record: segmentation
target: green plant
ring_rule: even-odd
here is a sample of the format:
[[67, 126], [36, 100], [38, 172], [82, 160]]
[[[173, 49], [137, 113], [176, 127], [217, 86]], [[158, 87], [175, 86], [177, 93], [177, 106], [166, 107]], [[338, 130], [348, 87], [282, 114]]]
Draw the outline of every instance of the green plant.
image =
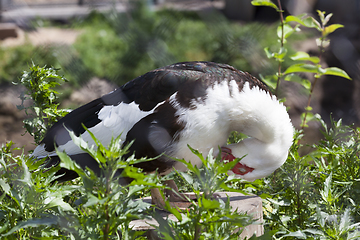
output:
[[[58, 69], [51, 67], [40, 67], [33, 64], [29, 71], [25, 71], [17, 84], [25, 85], [26, 91], [19, 96], [23, 103], [16, 107], [20, 110], [25, 110], [26, 114], [31, 117], [24, 120], [24, 125], [27, 132], [34, 137], [35, 143], [39, 144], [43, 137], [47, 129], [61, 117], [65, 116], [69, 111], [65, 109], [58, 109], [57, 96], [57, 91], [53, 89], [61, 84], [57, 80], [66, 81], [62, 76], [58, 75]], [[25, 103], [26, 99], [34, 101], [27, 107]]]
[[[263, 77], [262, 78], [269, 86], [273, 87], [276, 95], [278, 95], [278, 91], [281, 80], [282, 79], [289, 81], [300, 83], [303, 87], [309, 91], [308, 100], [302, 119], [301, 128], [303, 129], [307, 126], [307, 122], [313, 118], [312, 109], [310, 105], [312, 95], [318, 79], [325, 75], [333, 75], [342, 77], [347, 79], [351, 79], [346, 72], [336, 67], [321, 68], [321, 58], [323, 53], [330, 42], [327, 38], [329, 34], [330, 34], [344, 25], [338, 24], [327, 25], [332, 15], [332, 14], [325, 15], [325, 12], [317, 10], [320, 20], [320, 22], [314, 18], [303, 14], [296, 16], [290, 15], [284, 18], [283, 11], [281, 7], [280, 0], [278, 0], [278, 6], [274, 4], [271, 0], [255, 0], [251, 3], [256, 6], [268, 6], [273, 8], [280, 14], [280, 24], [277, 30], [280, 46], [277, 51], [271, 51], [268, 46], [264, 49], [268, 58], [273, 59], [278, 62], [278, 70], [276, 74]], [[301, 31], [300, 26], [315, 29], [320, 32], [321, 36], [315, 40], [319, 49], [319, 56], [311, 56], [305, 52], [298, 52], [288, 57], [295, 62], [284, 71], [282, 69], [282, 64], [287, 56], [288, 50], [284, 45], [289, 37], [293, 34]], [[313, 73], [315, 79], [313, 83], [310, 83], [307, 79], [303, 79], [294, 73], [301, 73]]]
[[55, 174], [59, 167], [50, 168], [46, 171], [41, 170], [40, 166], [44, 163], [44, 160], [34, 162], [30, 156], [24, 154], [14, 157], [12, 151], [17, 149], [12, 149], [12, 141], [0, 149], [0, 223], [0, 236], [9, 239], [27, 239], [35, 237], [57, 236], [62, 231], [52, 225], [59, 224], [64, 220], [61, 215], [68, 213], [72, 213], [75, 211], [68, 203], [64, 201], [64, 197], [77, 190], [79, 186], [73, 185], [54, 185], [50, 184], [58, 178]]
[[[262, 47], [276, 43], [276, 37], [271, 34], [274, 29], [273, 25], [269, 27], [258, 23], [243, 25], [232, 23], [219, 13], [201, 15], [193, 12], [170, 10], [166, 9], [153, 12], [140, 3], [140, 7], [134, 7], [132, 12], [126, 13], [111, 12], [104, 14], [93, 12], [89, 18], [81, 24], [84, 30], [73, 46], [77, 52], [76, 58], [84, 63], [88, 73], [114, 81], [120, 85], [152, 69], [176, 62], [193, 60], [222, 62], [230, 64], [242, 70], [256, 73], [270, 70], [273, 65], [262, 52]], [[300, 36], [289, 42], [299, 40]], [[288, 59], [283, 63], [288, 66]]]
[[[67, 226], [67, 230], [74, 238], [99, 239], [112, 239], [121, 237], [121, 239], [133, 239], [144, 233], [142, 232], [131, 231], [130, 224], [132, 220], [149, 217], [147, 211], [151, 206], [141, 200], [135, 200], [134, 198], [145, 189], [149, 189], [155, 187], [161, 187], [155, 174], [148, 174], [146, 175], [132, 165], [142, 162], [152, 160], [150, 159], [134, 159], [133, 155], [125, 160], [122, 156], [127, 153], [130, 146], [121, 147], [120, 136], [112, 141], [106, 148], [92, 133], [88, 131], [97, 146], [90, 146], [70, 131], [70, 135], [75, 144], [95, 159], [99, 165], [100, 169], [100, 174], [95, 174], [92, 170], [88, 168], [84, 170], [75, 163], [66, 153], [57, 151], [57, 153], [61, 160], [60, 167], [75, 171], [80, 177], [83, 184], [78, 188], [81, 198], [76, 201], [73, 207], [78, 211], [72, 226]], [[125, 177], [133, 179], [129, 184], [123, 184], [123, 178]]]
[[[277, 10], [280, 15], [280, 23], [277, 33], [280, 45], [277, 51], [269, 48], [265, 48], [266, 55], [278, 63], [277, 73], [261, 78], [267, 83], [274, 88], [276, 95], [282, 79], [288, 81], [300, 83], [308, 92], [308, 102], [302, 117], [301, 129], [303, 130], [309, 120], [315, 120], [322, 124], [324, 139], [319, 144], [314, 144], [311, 152], [305, 155], [301, 155], [299, 150], [302, 146], [301, 140], [303, 136], [303, 131], [299, 131], [296, 135], [287, 160], [282, 167], [269, 177], [257, 182], [250, 190], [264, 197], [265, 225], [266, 230], [273, 232], [273, 239], [357, 239], [359, 235], [359, 215], [358, 204], [359, 180], [359, 165], [358, 146], [359, 132], [347, 126], [343, 126], [341, 121], [332, 121], [331, 126], [327, 126], [320, 116], [311, 114], [310, 101], [318, 79], [324, 75], [335, 75], [350, 79], [344, 71], [336, 67], [322, 68], [321, 63], [322, 54], [329, 43], [327, 36], [334, 31], [343, 26], [338, 24], [327, 25], [332, 14], [325, 15], [325, 12], [318, 11], [320, 22], [306, 15], [294, 16], [290, 15], [284, 18], [279, 0], [276, 6], [272, 1], [252, 1], [253, 5], [269, 6]], [[317, 41], [320, 55], [316, 57], [304, 52], [298, 52], [289, 56], [285, 43], [295, 32], [301, 32], [300, 26], [315, 29], [321, 34]], [[315, 79], [313, 84], [294, 73], [313, 73]], [[283, 63], [288, 58], [295, 62], [283, 71]]]
[[290, 239], [294, 238], [307, 239], [358, 239], [360, 232], [359, 223], [360, 217], [359, 204], [359, 175], [360, 163], [358, 147], [359, 141], [359, 132], [347, 126], [343, 126], [340, 121], [333, 121], [330, 127], [323, 122], [318, 115], [314, 115], [323, 125], [324, 140], [319, 143], [313, 145], [314, 151], [304, 156], [299, 155], [300, 142], [302, 135], [298, 132], [296, 136], [294, 143], [290, 150], [289, 157], [283, 166], [271, 176], [263, 180], [264, 183], [255, 185], [254, 188], [256, 193], [264, 197], [265, 229], [274, 231], [273, 239]]
[[201, 239], [239, 239], [243, 227], [253, 224], [256, 220], [245, 214], [242, 214], [231, 208], [229, 198], [225, 201], [215, 199], [216, 192], [222, 190], [237, 192], [241, 191], [229, 186], [229, 182], [240, 181], [232, 176], [228, 176], [227, 172], [235, 166], [241, 159], [237, 159], [230, 163], [225, 163], [221, 161], [221, 156], [214, 158], [211, 151], [205, 159], [198, 151], [190, 148], [193, 153], [200, 158], [203, 164], [203, 168], [198, 168], [185, 160], [175, 159], [186, 165], [189, 170], [189, 173], [181, 172], [176, 172], [190, 188], [196, 197], [196, 200], [188, 199], [191, 203], [190, 207], [184, 211], [180, 211], [175, 207], [171, 207], [167, 200], [165, 208], [176, 217], [176, 222], [170, 219], [164, 220], [160, 215], [153, 215], [160, 225], [157, 230], [163, 239], [192, 239], [196, 240]]
[[37, 63], [39, 65], [45, 65], [60, 66], [56, 58], [54, 53], [55, 47], [50, 45], [42, 46], [32, 46], [29, 42], [25, 42], [23, 45], [10, 47], [0, 47], [0, 84], [7, 83], [15, 82], [18, 80], [18, 76], [22, 73], [23, 70], [28, 68], [29, 65], [31, 65], [32, 61]]

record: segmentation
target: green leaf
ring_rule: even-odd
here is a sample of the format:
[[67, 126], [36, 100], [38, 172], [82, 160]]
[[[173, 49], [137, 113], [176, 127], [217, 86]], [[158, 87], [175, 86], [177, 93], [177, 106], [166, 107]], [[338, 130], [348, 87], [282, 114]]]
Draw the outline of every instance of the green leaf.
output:
[[93, 195], [89, 194], [88, 197], [87, 201], [83, 206], [83, 207], [87, 207], [92, 206], [99, 203], [100, 201], [100, 199]]
[[[177, 220], [181, 222], [183, 220], [182, 218], [183, 216], [176, 207], [173, 207], [171, 206], [169, 201], [167, 201], [169, 200], [165, 201], [165, 206], [166, 210], [173, 214], [177, 219]], [[161, 196], [164, 197], [166, 196]]]
[[343, 77], [347, 79], [352, 80], [345, 71], [339, 68], [335, 67], [328, 67], [330, 68], [326, 68], [324, 72], [325, 75], [331, 75]]
[[[315, 120], [316, 120], [316, 118], [313, 113], [312, 113], [308, 111], [307, 112], [303, 112], [301, 115], [302, 123], [304, 123], [304, 127], [308, 127], [307, 123], [310, 121]], [[305, 117], [306, 115], [306, 119], [304, 119]]]
[[178, 174], [188, 183], [186, 184], [193, 185], [194, 181], [194, 179], [188, 174], [184, 172], [178, 172]]
[[306, 109], [304, 110], [308, 111], [312, 111], [314, 109], [310, 106], [308, 106], [304, 108]]
[[323, 35], [324, 37], [333, 32], [339, 28], [343, 28], [344, 26], [340, 24], [334, 24], [330, 25], [326, 27], [325, 28], [323, 32]]
[[7, 236], [21, 229], [31, 227], [38, 227], [42, 225], [51, 226], [49, 225], [57, 224], [58, 222], [58, 217], [54, 216], [52, 217], [46, 217], [38, 219], [31, 219], [27, 221], [19, 223], [8, 232], [7, 233], [2, 235], [3, 236]]
[[285, 18], [284, 22], [286, 23], [291, 22], [295, 22], [303, 26], [310, 28], [316, 28], [320, 31], [321, 30], [321, 26], [314, 18], [310, 17], [303, 18], [306, 15], [302, 14], [298, 16], [296, 16], [290, 15]]
[[324, 26], [328, 24], [326, 23], [328, 23], [330, 19], [333, 15], [331, 12], [330, 14], [329, 14], [324, 18], [323, 23]]
[[301, 63], [299, 64], [295, 64], [290, 66], [284, 73], [285, 74], [293, 73], [298, 72], [304, 72], [317, 73], [321, 73], [318, 66], [317, 66], [310, 64], [305, 64]]
[[274, 8], [277, 11], [279, 11], [279, 9], [272, 1], [268, 0], [254, 0], [250, 2], [252, 3], [251, 4], [255, 6], [266, 6]]
[[72, 208], [69, 203], [63, 202], [65, 201], [61, 198], [63, 197], [55, 197], [57, 198], [53, 198], [48, 204], [47, 207], [50, 208], [54, 207], [58, 207], [66, 211], [70, 211], [75, 212], [75, 209]]
[[132, 186], [128, 186], [128, 190], [129, 188], [127, 196], [129, 197], [136, 193], [137, 193], [145, 189], [148, 186], [140, 185], [130, 185]]
[[62, 152], [57, 149], [56, 148], [56, 152], [60, 159], [61, 159], [60, 166], [66, 169], [72, 170], [74, 171], [81, 176], [82, 175], [84, 174], [83, 170], [64, 152]]
[[284, 21], [285, 23], [292, 22], [296, 22], [302, 25], [306, 25], [305, 24], [301, 18], [297, 16], [290, 15], [286, 17]]
[[201, 202], [201, 205], [206, 209], [216, 209], [220, 207], [220, 203], [216, 200], [207, 199], [204, 195], [202, 195], [201, 200], [199, 203], [199, 206]]
[[8, 194], [10, 192], [11, 188], [9, 184], [7, 183], [2, 179], [0, 179], [0, 186], [5, 193]]
[[284, 200], [280, 200], [280, 201], [274, 199], [268, 198], [267, 200], [272, 203], [279, 206], [289, 206], [290, 204], [290, 203]]
[[278, 78], [277, 79], [276, 75], [272, 75], [266, 76], [265, 77], [261, 74], [259, 74], [261, 80], [271, 88], [271, 89], [275, 89], [277, 84]]
[[310, 61], [314, 63], [315, 64], [319, 63], [320, 61], [321, 60], [317, 57], [311, 57], [308, 53], [300, 51], [298, 53], [297, 51], [294, 55], [293, 54], [290, 58], [295, 61], [299, 60]]
[[269, 47], [265, 47], [264, 50], [267, 57], [268, 59], [269, 57], [269, 59], [274, 57], [274, 53], [269, 50]]
[[279, 52], [274, 54], [274, 58], [279, 61], [282, 62], [287, 53], [287, 49], [285, 47], [281, 47], [279, 51]]
[[307, 239], [307, 238], [306, 234], [299, 230], [295, 232], [291, 232], [282, 236], [283, 237], [294, 237], [298, 239]]
[[282, 36], [282, 30], [284, 30], [284, 40], [288, 38], [291, 34], [293, 34], [296, 30], [288, 24], [284, 24], [282, 29], [281, 25], [280, 27], [279, 25], [277, 29], [277, 34], [280, 39]]
[[310, 90], [311, 86], [311, 82], [309, 80], [301, 78], [300, 76], [294, 73], [292, 73], [287, 75], [286, 75], [284, 79], [285, 81], [289, 81], [298, 83], [302, 85], [305, 89]]
[[323, 11], [317, 10], [317, 12], [319, 16], [322, 23], [324, 22], [325, 16], [325, 11]]

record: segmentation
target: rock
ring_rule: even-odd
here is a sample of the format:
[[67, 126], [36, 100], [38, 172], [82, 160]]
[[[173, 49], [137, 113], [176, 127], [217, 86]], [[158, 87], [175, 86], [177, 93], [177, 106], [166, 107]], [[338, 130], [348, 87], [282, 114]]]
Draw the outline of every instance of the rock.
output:
[[23, 127], [23, 120], [26, 116], [25, 112], [18, 110], [16, 105], [21, 105], [20, 94], [26, 89], [22, 86], [1, 85], [0, 90], [0, 144], [3, 144], [9, 141], [13, 141], [15, 143], [14, 147], [24, 147], [25, 153], [30, 150], [34, 148], [34, 142], [33, 138], [29, 134], [25, 134], [25, 130]]
[[118, 86], [108, 81], [94, 77], [92, 79], [79, 89], [74, 91], [70, 96], [69, 99], [64, 101], [63, 105], [66, 106], [79, 106], [85, 104], [106, 94], [112, 91], [114, 91], [117, 87]]

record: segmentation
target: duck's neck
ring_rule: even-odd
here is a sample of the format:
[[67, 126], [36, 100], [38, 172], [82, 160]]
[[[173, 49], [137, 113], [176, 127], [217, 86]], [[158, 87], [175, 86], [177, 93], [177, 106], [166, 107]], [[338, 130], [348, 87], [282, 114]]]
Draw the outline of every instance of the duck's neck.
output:
[[255, 87], [251, 89], [245, 84], [242, 92], [232, 95], [235, 99], [234, 103], [239, 103], [238, 107], [233, 106], [233, 108], [229, 110], [231, 123], [230, 130], [235, 130], [245, 134], [250, 137], [238, 143], [230, 146], [235, 156], [240, 157], [247, 155], [241, 162], [255, 169], [252, 173], [247, 174], [248, 180], [253, 180], [257, 178], [263, 177], [268, 175], [283, 164], [287, 157], [288, 151], [292, 143], [293, 131], [293, 127], [287, 112], [284, 106], [276, 100], [276, 98], [265, 92]]

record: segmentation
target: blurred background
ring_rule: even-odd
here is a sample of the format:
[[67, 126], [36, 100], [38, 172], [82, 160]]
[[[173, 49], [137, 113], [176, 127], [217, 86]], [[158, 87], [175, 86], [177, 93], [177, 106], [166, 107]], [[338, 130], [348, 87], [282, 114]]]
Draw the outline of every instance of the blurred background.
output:
[[[24, 90], [21, 86], [12, 84], [17, 82], [23, 71], [27, 71], [32, 62], [40, 66], [51, 65], [61, 69], [60, 73], [70, 80], [58, 89], [61, 94], [61, 107], [75, 108], [113, 90], [128, 81], [153, 69], [177, 62], [199, 60], [226, 63], [255, 76], [273, 74], [277, 72], [277, 63], [267, 58], [264, 51], [265, 47], [278, 46], [276, 31], [279, 20], [278, 12], [268, 7], [253, 7], [250, 0], [147, 0], [141, 1], [125, 0], [0, 0], [0, 144], [12, 140], [19, 147], [25, 146], [25, 151], [34, 149], [33, 138], [25, 133], [22, 122], [26, 115], [15, 106], [21, 104], [20, 95]], [[360, 0], [282, 0], [281, 4], [286, 14], [296, 15], [306, 13], [317, 18], [316, 9], [334, 14], [329, 23], [339, 23], [345, 26], [330, 35], [331, 44], [323, 56], [322, 63], [325, 67], [338, 67], [345, 70], [353, 80], [351, 81], [335, 76], [323, 76], [317, 84], [312, 100], [313, 113], [319, 113], [325, 121], [329, 122], [331, 115], [335, 120], [342, 118], [345, 124], [360, 126], [360, 13]], [[279, 97], [285, 97], [293, 123], [297, 128], [300, 124], [300, 115], [304, 110], [308, 96], [302, 87], [295, 83], [282, 81]], [[292, 52], [304, 51], [312, 55], [319, 55], [315, 40], [318, 36], [317, 32], [308, 30], [290, 37], [287, 43]], [[308, 142], [319, 140], [318, 124], [314, 122], [307, 128]], [[290, 59], [283, 63], [284, 68], [292, 64]], [[312, 76], [305, 75], [309, 80], [313, 81]]]

